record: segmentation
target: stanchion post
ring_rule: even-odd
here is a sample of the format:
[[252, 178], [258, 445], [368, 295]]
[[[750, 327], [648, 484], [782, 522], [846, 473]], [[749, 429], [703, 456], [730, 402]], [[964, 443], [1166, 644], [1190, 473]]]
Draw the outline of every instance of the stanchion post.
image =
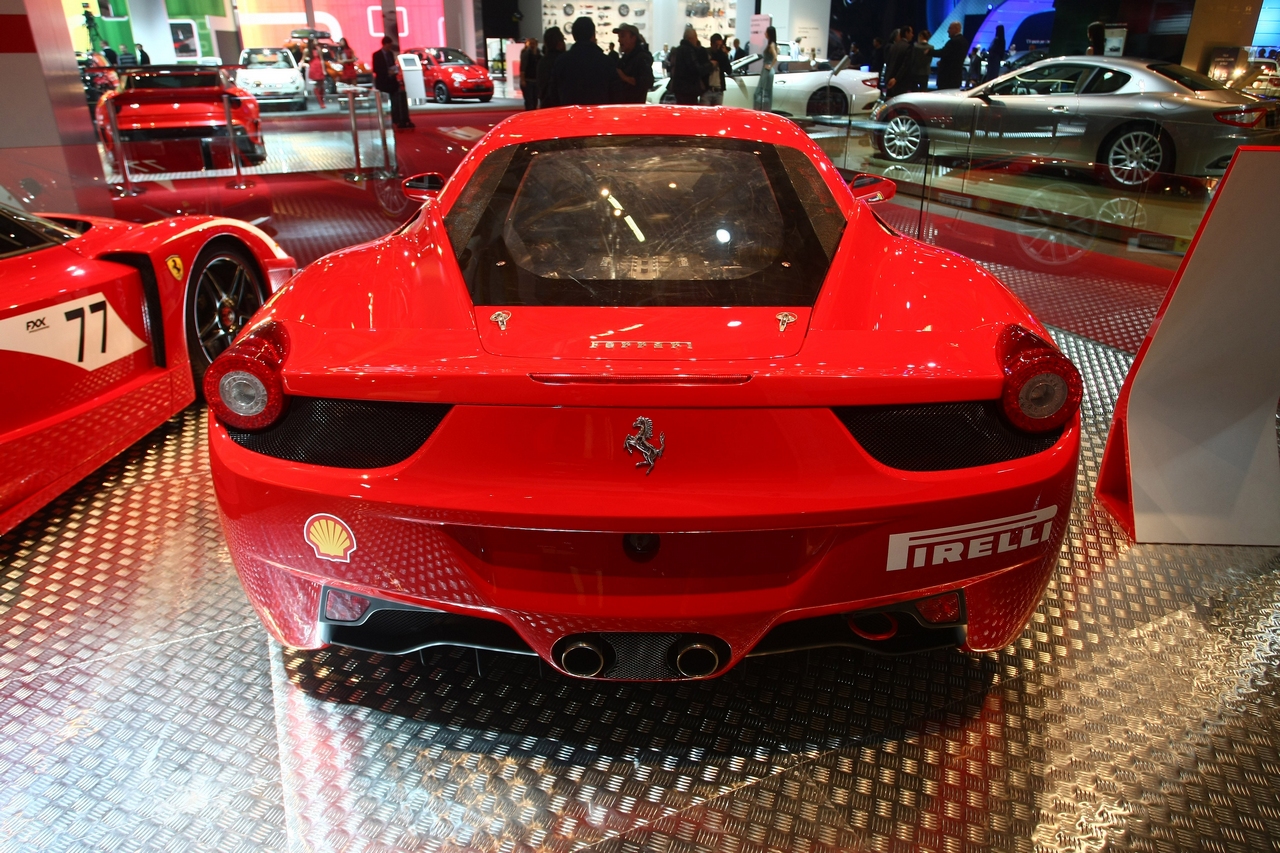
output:
[[230, 95], [224, 94], [223, 99], [229, 146], [229, 152], [235, 175], [235, 181], [228, 187], [234, 189], [244, 189], [248, 186], [243, 178], [240, 161], [238, 146], [235, 136], [232, 110], [230, 102]]
[[129, 172], [127, 156], [124, 145], [125, 141], [120, 134], [117, 117], [117, 105], [114, 99], [109, 102], [107, 113], [116, 155], [120, 168], [123, 185], [123, 196], [136, 196], [141, 192], [133, 186]]
[[355, 94], [355, 89], [349, 89], [347, 93], [348, 99], [349, 115], [353, 145], [355, 157], [355, 171], [358, 176], [362, 173], [362, 168], [359, 137], [356, 117]]
[[385, 116], [381, 96], [382, 92], [374, 88], [371, 93], [375, 100], [376, 106], [377, 122], [381, 140], [381, 144], [384, 157], [383, 170], [390, 173], [392, 169], [390, 158], [385, 125]]

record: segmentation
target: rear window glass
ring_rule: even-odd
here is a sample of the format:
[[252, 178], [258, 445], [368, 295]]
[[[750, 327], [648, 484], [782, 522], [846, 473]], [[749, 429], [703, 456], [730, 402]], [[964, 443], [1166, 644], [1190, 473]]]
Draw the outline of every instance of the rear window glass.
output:
[[1153, 71], [1193, 91], [1223, 90], [1227, 88], [1223, 84], [1189, 68], [1180, 65], [1170, 64], [1154, 64], [1147, 67]]
[[77, 236], [76, 233], [55, 223], [12, 208], [0, 206], [0, 259], [63, 243]]
[[843, 215], [811, 161], [803, 153], [747, 141], [670, 137], [614, 137], [547, 141], [503, 148], [488, 155], [444, 220], [473, 300], [478, 305], [723, 306], [811, 305], [816, 298], [844, 225]]
[[460, 65], [465, 66], [474, 64], [473, 60], [468, 56], [460, 51], [449, 48], [434, 48], [427, 51], [440, 63], [446, 65]]
[[1084, 91], [1085, 94], [1105, 94], [1117, 91], [1131, 79], [1129, 74], [1111, 69], [1100, 69], [1090, 80]]
[[219, 71], [206, 73], [148, 74], [139, 75], [129, 74], [125, 76], [125, 88], [133, 90], [168, 89], [202, 88], [219, 87]]
[[251, 49], [242, 56], [241, 64], [251, 68], [279, 68], [288, 69], [296, 67], [292, 56], [287, 50], [273, 50]]

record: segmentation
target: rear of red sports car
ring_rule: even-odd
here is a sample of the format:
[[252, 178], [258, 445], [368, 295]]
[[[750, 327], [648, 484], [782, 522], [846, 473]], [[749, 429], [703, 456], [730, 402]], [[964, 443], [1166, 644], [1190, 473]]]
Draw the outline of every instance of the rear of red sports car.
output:
[[473, 151], [438, 199], [393, 236], [326, 257], [295, 278], [206, 376], [212, 464], [225, 530], [246, 591], [275, 639], [298, 648], [333, 643], [394, 654], [445, 643], [537, 655], [568, 674], [611, 679], [677, 679], [717, 676], [746, 656], [840, 644], [900, 653], [947, 646], [986, 651], [1010, 643], [1024, 628], [1050, 577], [1070, 511], [1078, 452], [1080, 377], [1024, 306], [974, 263], [893, 233], [850, 191], [818, 148], [785, 119], [738, 110], [621, 107], [539, 111], [505, 121]]

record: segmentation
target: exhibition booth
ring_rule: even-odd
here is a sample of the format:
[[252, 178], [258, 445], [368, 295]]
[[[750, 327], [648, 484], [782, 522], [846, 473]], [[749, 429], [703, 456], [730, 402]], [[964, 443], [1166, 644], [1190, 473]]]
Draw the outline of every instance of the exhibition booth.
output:
[[[675, 106], [660, 68], [648, 103], [523, 110], [517, 40], [484, 40], [480, 4], [435, 0], [382, 6], [213, 0], [168, 15], [172, 53], [82, 97], [105, 71], [36, 59], [46, 38], [89, 48], [82, 10], [32, 21], [11, 67], [59, 83], [25, 130], [0, 132], [0, 549], [0, 847], [25, 850], [678, 851], [1263, 850], [1279, 840], [1280, 500], [1272, 202], [1280, 191], [1280, 102], [1233, 78], [1125, 55], [1034, 57], [984, 83], [884, 97], [880, 76], [827, 53], [831, 4], [759, 4], [785, 47], [771, 76], [751, 54], [725, 81], [724, 108]], [[590, 15], [602, 35], [632, 23], [657, 50], [691, 27], [751, 43], [755, 9], [728, 0], [519, 3], [529, 34]], [[400, 37], [411, 121], [392, 122], [392, 102], [339, 60], [314, 89], [293, 86], [295, 30], [322, 29], [369, 58], [391, 16]], [[88, 0], [104, 41], [147, 44], [144, 2]]]

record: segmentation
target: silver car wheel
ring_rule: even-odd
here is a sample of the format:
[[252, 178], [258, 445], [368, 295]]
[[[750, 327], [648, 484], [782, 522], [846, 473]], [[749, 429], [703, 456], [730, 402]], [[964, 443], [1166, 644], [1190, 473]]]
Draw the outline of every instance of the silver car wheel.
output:
[[1109, 148], [1106, 159], [1108, 171], [1115, 182], [1125, 187], [1136, 187], [1144, 185], [1162, 168], [1164, 159], [1163, 145], [1158, 134], [1149, 130], [1138, 129], [1127, 132], [1116, 138]]
[[922, 140], [922, 130], [918, 122], [909, 115], [896, 115], [889, 120], [883, 133], [883, 144], [885, 152], [892, 159], [904, 161], [910, 160], [916, 155], [920, 148]]

